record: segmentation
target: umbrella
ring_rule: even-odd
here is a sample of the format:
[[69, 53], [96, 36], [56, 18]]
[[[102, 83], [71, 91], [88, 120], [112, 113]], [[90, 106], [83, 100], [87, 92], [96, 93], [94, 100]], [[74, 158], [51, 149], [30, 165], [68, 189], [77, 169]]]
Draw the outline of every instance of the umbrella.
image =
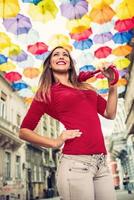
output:
[[128, 81], [124, 78], [120, 78], [118, 81], [118, 84], [116, 85], [120, 86], [127, 85]]
[[28, 45], [27, 50], [34, 55], [43, 54], [43, 53], [48, 51], [48, 47], [45, 43], [41, 42], [38, 42], [32, 45]]
[[76, 19], [80, 18], [85, 14], [88, 12], [88, 3], [85, 1], [79, 1], [74, 4], [70, 3], [64, 3], [60, 5], [61, 13], [63, 16], [69, 19]]
[[67, 29], [68, 29], [70, 33], [80, 33], [90, 28], [90, 24], [91, 20], [90, 20], [89, 16], [85, 15], [80, 19], [76, 19], [70, 20], [67, 21]]
[[38, 42], [39, 38], [40, 38], [39, 33], [39, 32], [31, 28], [28, 33], [24, 34], [17, 35], [17, 39], [23, 44], [30, 45], [30, 44], [34, 44], [34, 43]]
[[85, 65], [81, 67], [80, 67], [79, 71], [81, 72], [82, 71], [92, 71], [96, 69], [93, 65]]
[[0, 65], [0, 71], [7, 71], [14, 70], [16, 67], [13, 63], [9, 62], [5, 63], [4, 63]]
[[102, 47], [101, 47], [97, 49], [94, 53], [94, 55], [98, 58], [105, 58], [109, 55], [111, 54], [112, 49], [110, 47], [106, 46]]
[[54, 1], [52, 0], [44, 0], [40, 1], [37, 5], [31, 4], [29, 7], [29, 14], [33, 20], [35, 20], [40, 21], [45, 23], [51, 20], [55, 19], [58, 12], [58, 9]]
[[18, 91], [19, 96], [24, 97], [28, 97], [29, 98], [33, 97], [34, 93], [30, 90], [32, 89], [27, 88], [23, 88], [25, 89], [20, 89], [22, 90]]
[[126, 69], [122, 70], [120, 70], [118, 71], [120, 76], [122, 77], [126, 75], [126, 73], [127, 75], [129, 71], [127, 67]]
[[128, 56], [126, 55], [130, 54], [131, 50], [132, 52], [132, 47], [128, 45], [121, 45], [123, 46], [119, 46], [112, 50], [112, 54], [116, 56]]
[[93, 39], [93, 40], [94, 43], [98, 43], [102, 44], [112, 39], [112, 35], [113, 36], [111, 32], [107, 32], [107, 33], [96, 34]]
[[116, 15], [117, 15], [119, 19], [126, 19], [130, 18], [134, 16], [134, 8], [133, 10], [134, 6], [134, 1], [130, 0], [123, 0], [118, 6], [116, 10]]
[[49, 40], [48, 43], [51, 48], [55, 48], [57, 46], [64, 46], [69, 45], [69, 41], [70, 41], [68, 36], [61, 34], [57, 34], [53, 35]]
[[10, 60], [11, 58], [12, 60], [17, 62], [21, 62], [26, 60], [28, 56], [28, 54], [22, 50], [21, 51], [18, 55], [12, 56], [10, 56]]
[[33, 97], [26, 97], [25, 96], [24, 101], [26, 104], [31, 104], [33, 100]]
[[35, 54], [36, 59], [43, 60], [44, 60], [49, 56], [50, 52], [49, 50], [48, 52], [42, 53], [44, 54], [36, 55]]
[[16, 44], [14, 44], [12, 43], [9, 48], [9, 53], [8, 51], [9, 56], [17, 56], [21, 51], [20, 46]]
[[23, 77], [22, 76], [20, 73], [16, 72], [9, 72], [4, 74], [5, 79], [6, 79], [11, 82], [14, 82], [19, 80]]
[[99, 94], [107, 94], [109, 90], [107, 89], [101, 89], [97, 92], [99, 92]]
[[0, 64], [6, 63], [7, 62], [8, 58], [1, 54], [0, 55]]
[[0, 18], [4, 18], [2, 19], [14, 17], [19, 13], [20, 9], [18, 0], [0, 0]]
[[78, 41], [84, 40], [89, 38], [88, 37], [92, 34], [92, 30], [90, 27], [89, 29], [82, 31], [84, 32], [78, 33], [70, 33], [70, 37], [75, 40]]
[[117, 90], [118, 94], [120, 94], [124, 92], [125, 92], [126, 88], [125, 86], [120, 86], [116, 88], [118, 89]]
[[128, 31], [132, 29], [133, 27], [134, 29], [134, 18], [128, 18], [130, 19], [118, 20], [115, 22], [114, 30], [115, 29], [120, 32]]
[[29, 33], [27, 32], [31, 29], [32, 25], [31, 22], [29, 18], [21, 14], [18, 14], [16, 17], [8, 19], [5, 19], [3, 20], [3, 24], [6, 30], [13, 33], [13, 34], [20, 35], [18, 34]]
[[113, 39], [114, 42], [120, 44], [127, 43], [131, 40], [132, 36], [133, 35], [129, 32], [123, 32], [119, 33], [116, 33], [114, 34], [112, 39]]
[[36, 77], [40, 74], [40, 70], [38, 68], [28, 67], [24, 69], [23, 73], [25, 77], [32, 79]]
[[18, 83], [13, 83], [12, 86], [13, 89], [16, 90], [20, 90], [28, 87], [28, 85], [26, 83], [22, 82], [16, 82]]
[[9, 37], [3, 32], [0, 32], [0, 50], [1, 50], [5, 48], [10, 46], [11, 41]]
[[92, 40], [90, 39], [86, 39], [88, 40], [75, 41], [73, 44], [73, 46], [77, 49], [84, 50], [85, 49], [89, 49], [93, 44]]
[[104, 79], [98, 79], [100, 80], [96, 81], [95, 86], [99, 89], [107, 89], [108, 87], [108, 82], [106, 78]]
[[36, 5], [41, 1], [43, 0], [21, 0], [25, 3], [32, 3]]
[[129, 64], [131, 63], [129, 59], [127, 58], [122, 58], [120, 59], [116, 59], [113, 63], [116, 65], [117, 69], [121, 70], [128, 67]]
[[24, 68], [28, 66], [33, 66], [34, 64], [34, 60], [32, 56], [30, 55], [29, 54], [27, 60], [20, 62], [17, 63], [18, 66], [22, 68]]
[[105, 22], [111, 21], [111, 20], [115, 14], [115, 13], [112, 9], [111, 7], [106, 4], [102, 4], [101, 7], [97, 8], [99, 7], [92, 8], [92, 9], [89, 14], [90, 17], [92, 21], [100, 24], [107, 23]]
[[93, 33], [94, 33], [98, 34], [99, 32], [99, 34], [107, 32], [109, 32], [113, 29], [114, 23], [115, 22], [111, 21], [103, 24], [92, 23], [92, 29]]
[[109, 4], [108, 5], [113, 3], [114, 0], [87, 0], [91, 5], [93, 7], [98, 7], [103, 3]]

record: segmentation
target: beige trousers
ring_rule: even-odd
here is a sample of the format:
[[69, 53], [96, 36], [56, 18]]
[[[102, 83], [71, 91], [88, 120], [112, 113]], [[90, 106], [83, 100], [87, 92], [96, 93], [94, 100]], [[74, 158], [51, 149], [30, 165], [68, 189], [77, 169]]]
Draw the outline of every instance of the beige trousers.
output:
[[62, 154], [62, 155], [59, 161], [59, 165], [57, 171], [57, 187], [61, 200], [116, 200], [116, 196], [112, 180], [112, 177], [109, 171], [106, 161], [106, 156], [101, 154], [93, 155], [68, 155]]

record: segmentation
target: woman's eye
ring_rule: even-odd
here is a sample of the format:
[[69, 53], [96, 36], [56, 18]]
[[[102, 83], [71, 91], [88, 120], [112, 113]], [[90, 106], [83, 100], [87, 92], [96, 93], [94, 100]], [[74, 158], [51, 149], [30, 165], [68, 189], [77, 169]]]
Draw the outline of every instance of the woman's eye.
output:
[[63, 55], [69, 57], [69, 55], [67, 54], [65, 54]]

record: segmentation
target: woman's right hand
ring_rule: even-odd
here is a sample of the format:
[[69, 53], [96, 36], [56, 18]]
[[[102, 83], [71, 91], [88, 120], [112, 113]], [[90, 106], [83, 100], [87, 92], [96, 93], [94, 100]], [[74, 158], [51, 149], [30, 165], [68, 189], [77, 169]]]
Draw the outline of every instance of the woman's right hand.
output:
[[56, 140], [56, 146], [55, 144], [56, 148], [57, 148], [61, 147], [64, 143], [66, 140], [75, 138], [76, 137], [80, 137], [82, 133], [80, 130], [76, 129], [74, 130], [64, 130], [61, 134]]

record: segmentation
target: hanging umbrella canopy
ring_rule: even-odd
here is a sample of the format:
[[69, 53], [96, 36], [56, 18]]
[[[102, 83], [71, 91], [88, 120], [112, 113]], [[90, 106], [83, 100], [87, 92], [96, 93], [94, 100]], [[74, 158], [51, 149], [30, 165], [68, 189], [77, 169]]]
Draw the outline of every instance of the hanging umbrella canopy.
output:
[[126, 76], [127, 75], [129, 71], [127, 67], [126, 69], [120, 70], [118, 70], [120, 77]]
[[24, 101], [26, 104], [31, 104], [33, 100], [33, 97], [26, 97], [25, 96]]
[[39, 76], [40, 72], [40, 70], [38, 68], [28, 67], [24, 69], [23, 72], [24, 76], [28, 78], [32, 79], [38, 76]]
[[48, 43], [49, 45], [52, 49], [56, 47], [57, 46], [62, 46], [66, 47], [64, 46], [69, 45], [70, 40], [68, 36], [61, 34], [57, 34], [53, 35], [49, 40]]
[[50, 52], [51, 51], [48, 51], [44, 53], [39, 55], [35, 55], [36, 59], [43, 60], [44, 60], [49, 56]]
[[41, 1], [43, 0], [21, 0], [25, 3], [32, 3], [36, 5]]
[[120, 32], [128, 31], [132, 29], [133, 27], [134, 29], [134, 18], [128, 18], [130, 19], [118, 20], [115, 22], [114, 30], [115, 29]]
[[5, 19], [3, 20], [3, 24], [6, 30], [13, 33], [14, 34], [18, 35], [20, 34], [29, 33], [27, 32], [31, 29], [32, 25], [31, 22], [29, 18], [21, 14], [16, 15], [18, 16], [9, 19]]
[[22, 44], [27, 45], [33, 44], [39, 41], [40, 35], [39, 37], [39, 32], [35, 30], [32, 28], [27, 32], [29, 33], [17, 35], [17, 40], [19, 40]]
[[91, 20], [90, 20], [89, 16], [85, 15], [80, 19], [76, 19], [70, 20], [67, 21], [67, 29], [68, 29], [70, 33], [80, 33], [90, 28], [90, 24]]
[[124, 92], [125, 92], [126, 88], [125, 86], [118, 86], [117, 89], [118, 94], [120, 94]]
[[16, 72], [12, 72], [14, 71], [6, 73], [4, 75], [5, 79], [6, 79], [11, 82], [14, 82], [19, 80], [23, 77], [22, 76], [20, 73]]
[[107, 32], [107, 33], [96, 34], [93, 39], [94, 44], [95, 43], [99, 43], [102, 44], [106, 42], [107, 42], [112, 39], [112, 35], [113, 36], [111, 32]]
[[0, 55], [0, 64], [6, 63], [8, 59], [7, 57], [1, 54]]
[[18, 0], [0, 0], [0, 18], [4, 18], [2, 19], [14, 17], [19, 13], [20, 9]]
[[30, 98], [34, 96], [34, 94], [31, 90], [30, 88], [23, 88], [25, 89], [20, 89], [22, 90], [18, 91], [19, 96], [24, 97]]
[[4, 32], [0, 32], [0, 50], [4, 50], [3, 49], [10, 46], [11, 41], [9, 37], [8, 38], [8, 34], [7, 36]]
[[92, 29], [90, 27], [89, 29], [82, 31], [84, 32], [78, 33], [70, 33], [70, 37], [75, 40], [78, 41], [85, 40], [89, 38], [89, 37], [92, 33]]
[[18, 83], [13, 83], [12, 86], [13, 89], [18, 91], [19, 90], [26, 88], [28, 88], [28, 85], [26, 83], [22, 82], [16, 82]]
[[89, 49], [93, 44], [92, 40], [90, 39], [86, 39], [88, 40], [75, 41], [73, 44], [73, 46], [77, 49], [84, 50], [85, 49]]
[[104, 33], [111, 32], [112, 28], [113, 30], [114, 23], [115, 22], [111, 21], [103, 24], [92, 23], [92, 30], [94, 34], [99, 34], [97, 33], [101, 34]]
[[89, 14], [90, 17], [92, 21], [97, 23], [102, 24], [112, 20], [112, 19], [115, 14], [115, 13], [112, 9], [111, 7], [106, 4], [101, 4], [101, 6], [99, 7], [92, 8], [92, 9]]
[[98, 7], [102, 4], [108, 4], [108, 5], [113, 3], [114, 0], [86, 0], [90, 3], [88, 4], [91, 4], [92, 7]]
[[114, 42], [118, 44], [128, 43], [131, 39], [132, 38], [132, 34], [129, 32], [122, 32], [120, 33], [115, 33], [112, 39], [113, 39]]
[[131, 62], [130, 61], [128, 58], [120, 58], [122, 59], [117, 59], [113, 62], [117, 68], [117, 69], [121, 70], [128, 67]]
[[21, 51], [18, 55], [12, 56], [10, 56], [10, 59], [17, 62], [21, 62], [26, 60], [28, 56], [28, 54], [22, 50]]
[[44, 0], [40, 1], [37, 5], [31, 4], [29, 7], [29, 14], [33, 20], [35, 20], [40, 21], [45, 23], [51, 20], [55, 19], [58, 12], [58, 9], [54, 1], [52, 0]]
[[32, 45], [28, 45], [27, 50], [34, 55], [43, 54], [43, 53], [48, 51], [48, 46], [43, 42], [38, 42]]
[[132, 47], [128, 45], [121, 45], [123, 46], [119, 46], [112, 50], [112, 54], [116, 56], [126, 56], [131, 53], [132, 49]]
[[110, 47], [106, 46], [102, 47], [101, 47], [97, 49], [94, 53], [94, 55], [98, 58], [105, 58], [111, 54], [112, 50]]
[[28, 66], [33, 66], [35, 61], [34, 62], [34, 58], [30, 55], [28, 55], [27, 59], [25, 61], [19, 62], [17, 63], [18, 67], [23, 68], [24, 68]]
[[60, 6], [61, 12], [61, 14], [65, 17], [69, 19], [78, 19], [82, 17], [82, 16], [88, 12], [88, 4], [87, 2], [82, 0], [83, 1], [78, 1], [74, 4], [70, 3], [72, 2], [68, 3], [69, 2], [65, 3], [67, 2], [61, 4]]
[[81, 67], [80, 67], [79, 71], [81, 72], [82, 71], [86, 71], [84, 72], [89, 71], [94, 71], [96, 68], [92, 65], [85, 65]]
[[0, 65], [0, 71], [7, 71], [14, 70], [16, 67], [13, 63], [9, 62], [5, 63]]
[[95, 87], [96, 85], [97, 89], [107, 89], [108, 87], [108, 81], [105, 79], [100, 79], [97, 81], [96, 82]]
[[123, 86], [127, 85], [128, 81], [124, 78], [120, 78], [118, 81], [117, 85], [119, 86]]
[[12, 43], [8, 49], [8, 53], [9, 57], [11, 56], [15, 56], [19, 55], [19, 54], [21, 51], [21, 49], [19, 45], [15, 44]]
[[119, 19], [125, 19], [132, 18], [134, 15], [134, 8], [133, 10], [134, 6], [134, 1], [130, 0], [123, 0], [118, 6], [117, 5], [116, 14]]

